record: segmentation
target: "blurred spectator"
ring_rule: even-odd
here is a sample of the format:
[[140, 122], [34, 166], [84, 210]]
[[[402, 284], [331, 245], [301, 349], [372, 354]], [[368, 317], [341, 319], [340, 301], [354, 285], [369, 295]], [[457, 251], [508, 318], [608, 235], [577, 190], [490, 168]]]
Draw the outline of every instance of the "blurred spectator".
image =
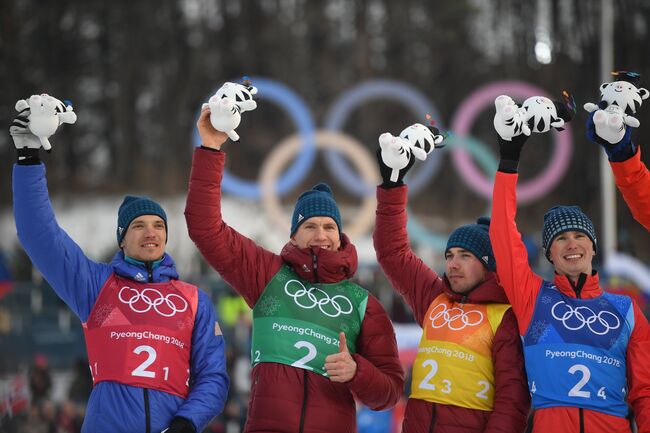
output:
[[87, 361], [84, 359], [77, 359], [75, 362], [74, 371], [74, 375], [68, 391], [68, 398], [75, 403], [85, 405], [89, 397], [93, 387], [92, 376], [91, 376]]
[[34, 358], [34, 364], [29, 375], [29, 386], [30, 386], [32, 405], [38, 405], [42, 401], [49, 397], [52, 384], [52, 382], [48, 364], [48, 360], [46, 356], [42, 354], [36, 354]]

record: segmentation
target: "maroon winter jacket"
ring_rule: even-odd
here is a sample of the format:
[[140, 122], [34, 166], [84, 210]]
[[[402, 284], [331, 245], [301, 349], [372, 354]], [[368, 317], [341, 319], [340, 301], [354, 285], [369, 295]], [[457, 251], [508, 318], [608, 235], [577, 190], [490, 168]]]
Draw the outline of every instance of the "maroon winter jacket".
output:
[[[376, 298], [369, 294], [365, 315], [356, 344], [357, 353], [352, 355], [357, 365], [356, 376], [348, 383], [334, 383], [327, 378], [306, 370], [279, 363], [259, 363], [253, 369], [251, 396], [245, 432], [356, 432], [355, 398], [374, 410], [386, 409], [395, 405], [401, 397], [404, 383], [404, 373], [399, 360], [394, 332], [388, 316]], [[340, 251], [328, 251], [321, 249], [301, 249], [288, 243], [279, 256], [264, 249], [230, 227], [221, 218], [221, 183], [226, 153], [199, 148], [195, 150], [185, 213], [190, 236], [206, 259], [232, 287], [242, 295], [249, 306], [253, 307], [268, 283], [284, 264], [288, 264], [301, 278], [314, 282], [332, 283], [351, 278], [357, 270], [357, 250], [344, 234]], [[314, 255], [317, 259], [317, 273], [314, 268]]]
[[[511, 309], [506, 312], [494, 336], [492, 351], [496, 384], [494, 408], [491, 412], [429, 402], [417, 399], [408, 399], [403, 427], [403, 433], [468, 433], [489, 432], [516, 433], [524, 431], [530, 403], [522, 349], [514, 314]], [[433, 300], [443, 292], [452, 300], [461, 301], [463, 296], [451, 291], [447, 278], [440, 276], [426, 265], [410, 248], [406, 226], [407, 185], [393, 188], [377, 188], [378, 200], [376, 226], [373, 238], [378, 261], [393, 286], [401, 295], [412, 310], [418, 323], [422, 328], [426, 313]], [[465, 303], [509, 303], [504, 291], [498, 284], [494, 273], [489, 272], [485, 281], [466, 295]]]

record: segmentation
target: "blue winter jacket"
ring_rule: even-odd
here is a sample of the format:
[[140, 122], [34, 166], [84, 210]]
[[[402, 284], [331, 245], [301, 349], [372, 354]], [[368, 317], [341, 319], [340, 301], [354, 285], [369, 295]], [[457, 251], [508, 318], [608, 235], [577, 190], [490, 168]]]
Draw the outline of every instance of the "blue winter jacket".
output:
[[[224, 351], [224, 340], [221, 335], [215, 336], [216, 317], [210, 300], [204, 292], [199, 290], [198, 309], [193, 330], [191, 352], [190, 391], [186, 399], [161, 391], [136, 387], [114, 382], [100, 382], [93, 389], [88, 402], [82, 433], [108, 432], [113, 433], [158, 433], [168, 427], [172, 417], [179, 416], [190, 420], [199, 433], [208, 422], [223, 410], [229, 386]], [[95, 262], [86, 257], [80, 248], [58, 225], [49, 199], [45, 176], [45, 166], [41, 164], [28, 166], [14, 165], [13, 177], [14, 213], [18, 236], [29, 257], [58, 295], [75, 313], [82, 322], [86, 322], [103, 285], [112, 273], [131, 279], [138, 273], [147, 275], [146, 269], [125, 261], [122, 251], [117, 253], [110, 264]], [[153, 269], [151, 282], [164, 282], [178, 278], [174, 262], [166, 253], [160, 265]]]

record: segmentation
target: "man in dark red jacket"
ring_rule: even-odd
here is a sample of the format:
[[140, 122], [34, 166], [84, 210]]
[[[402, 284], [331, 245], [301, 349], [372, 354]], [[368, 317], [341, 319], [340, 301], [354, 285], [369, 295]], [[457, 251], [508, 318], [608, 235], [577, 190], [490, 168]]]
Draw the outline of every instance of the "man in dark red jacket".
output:
[[227, 136], [213, 128], [209, 120], [209, 109], [204, 109], [197, 124], [203, 146], [195, 150], [185, 213], [190, 236], [206, 259], [232, 287], [236, 289], [253, 309], [252, 375], [253, 382], [245, 432], [356, 432], [355, 398], [374, 410], [387, 409], [396, 404], [402, 393], [404, 374], [399, 360], [394, 332], [388, 316], [376, 298], [349, 280], [357, 269], [357, 251], [342, 231], [341, 218], [328, 186], [320, 184], [300, 196], [292, 219], [291, 237], [279, 256], [266, 250], [227, 225], [221, 215], [221, 182], [225, 160], [221, 147]]
[[523, 353], [517, 330], [517, 323], [504, 291], [496, 281], [494, 260], [488, 235], [489, 218], [480, 218], [477, 223], [459, 227], [449, 237], [445, 252], [446, 262], [445, 275], [440, 276], [426, 265], [410, 248], [406, 225], [407, 186], [401, 181], [413, 162], [400, 171], [396, 181], [390, 181], [391, 170], [377, 153], [383, 183], [377, 189], [378, 207], [374, 243], [379, 263], [394, 287], [402, 296], [413, 312], [423, 332], [413, 370], [413, 378], [403, 426], [404, 433], [425, 432], [465, 433], [476, 432], [524, 432], [530, 401], [523, 362]]

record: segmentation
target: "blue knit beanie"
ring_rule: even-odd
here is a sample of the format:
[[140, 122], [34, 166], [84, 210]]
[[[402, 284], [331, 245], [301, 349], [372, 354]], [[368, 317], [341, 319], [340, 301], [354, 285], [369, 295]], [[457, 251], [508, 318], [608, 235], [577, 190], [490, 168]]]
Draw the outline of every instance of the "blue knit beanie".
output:
[[576, 231], [581, 232], [587, 235], [593, 243], [594, 252], [597, 252], [597, 240], [595, 230], [592, 222], [582, 210], [577, 206], [554, 206], [544, 216], [544, 222], [542, 232], [542, 245], [544, 249], [546, 258], [550, 261], [550, 247], [553, 240], [562, 233], [570, 231]]
[[300, 225], [309, 218], [318, 216], [325, 217], [330, 217], [336, 222], [339, 232], [342, 233], [342, 224], [339, 210], [334, 198], [330, 187], [325, 183], [319, 183], [310, 189], [304, 192], [300, 195], [296, 203], [292, 217], [291, 226], [291, 231], [290, 236], [293, 236]]
[[475, 255], [482, 264], [486, 267], [488, 271], [494, 272], [496, 269], [496, 262], [493, 253], [489, 236], [490, 217], [480, 217], [475, 224], [470, 224], [462, 226], [454, 230], [449, 237], [445, 250], [446, 253], [450, 248], [455, 247], [464, 249]]
[[118, 246], [120, 245], [131, 222], [136, 218], [143, 215], [156, 215], [164, 220], [166, 234], [167, 232], [167, 217], [165, 212], [159, 204], [147, 197], [143, 196], [126, 195], [118, 211], [117, 231], [116, 231]]

